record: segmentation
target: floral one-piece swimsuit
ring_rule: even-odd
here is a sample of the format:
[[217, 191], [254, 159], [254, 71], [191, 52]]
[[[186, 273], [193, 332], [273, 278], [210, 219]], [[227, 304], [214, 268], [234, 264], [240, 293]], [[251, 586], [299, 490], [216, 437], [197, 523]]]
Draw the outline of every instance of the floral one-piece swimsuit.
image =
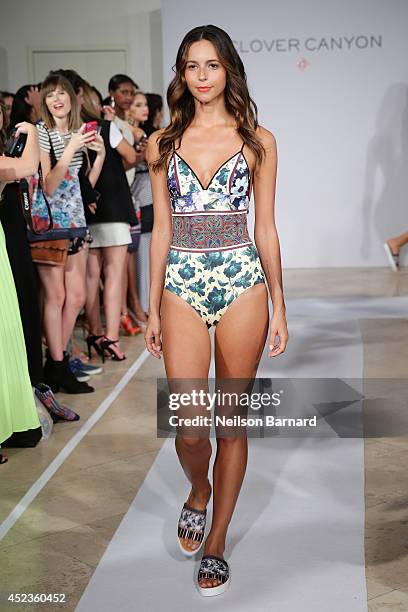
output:
[[205, 189], [191, 167], [174, 150], [168, 165], [167, 181], [172, 209], [173, 235], [167, 259], [164, 288], [179, 296], [194, 308], [209, 328], [217, 324], [232, 302], [247, 289], [259, 283], [265, 283], [265, 277], [257, 250], [248, 233], [247, 223], [250, 195], [250, 171], [243, 152], [244, 143], [241, 149], [219, 167]]

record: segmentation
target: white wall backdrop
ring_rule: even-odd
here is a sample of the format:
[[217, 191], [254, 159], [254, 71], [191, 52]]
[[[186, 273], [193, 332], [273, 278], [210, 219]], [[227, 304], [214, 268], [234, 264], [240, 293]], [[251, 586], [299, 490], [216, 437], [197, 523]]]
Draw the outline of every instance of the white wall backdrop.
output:
[[277, 198], [277, 219], [284, 267], [386, 266], [382, 242], [389, 236], [408, 229], [408, 3], [403, 0], [307, 0], [251, 0], [162, 0], [164, 76], [165, 84], [170, 80], [177, 49], [185, 32], [198, 25], [211, 23], [227, 30], [235, 42], [245, 64], [252, 95], [258, 104], [260, 123], [272, 131], [277, 138], [279, 158]]
[[[73, 53], [73, 63], [76, 59], [75, 52], [124, 49], [126, 70], [144, 90], [162, 92], [162, 75], [161, 52], [160, 0], [1, 0], [0, 19], [0, 89], [8, 89], [14, 91], [24, 84], [31, 82], [36, 75], [33, 65], [32, 51], [37, 49], [51, 51], [55, 50]], [[99, 87], [105, 95], [108, 80], [112, 73], [112, 65], [104, 65], [103, 59], [95, 65], [91, 63], [93, 68], [92, 73], [83, 75]], [[61, 63], [60, 54], [55, 59]], [[55, 67], [69, 67], [60, 65]]]

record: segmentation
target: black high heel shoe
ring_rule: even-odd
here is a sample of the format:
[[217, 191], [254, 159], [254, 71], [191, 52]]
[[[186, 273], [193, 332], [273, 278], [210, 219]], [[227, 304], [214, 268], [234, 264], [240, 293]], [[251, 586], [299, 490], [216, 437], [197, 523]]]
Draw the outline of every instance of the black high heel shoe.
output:
[[104, 361], [104, 352], [101, 348], [100, 343], [96, 342], [105, 336], [101, 335], [93, 335], [94, 334], [87, 336], [86, 341], [88, 349], [88, 356], [90, 360], [92, 357], [92, 348], [94, 348], [97, 353], [102, 359], [103, 363]]
[[118, 347], [114, 346], [120, 341], [118, 340], [111, 340], [105, 336], [100, 345], [99, 345], [102, 351], [102, 361], [104, 364], [105, 358], [105, 350], [111, 355], [111, 359], [115, 361], [122, 361], [126, 359], [126, 356], [123, 352], [121, 357], [118, 353]]
[[54, 394], [61, 390], [67, 393], [71, 394], [90, 393], [96, 390], [85, 382], [80, 382], [76, 379], [69, 366], [69, 355], [65, 353], [62, 361], [54, 361], [47, 352], [47, 359], [44, 365], [44, 381], [51, 389]]

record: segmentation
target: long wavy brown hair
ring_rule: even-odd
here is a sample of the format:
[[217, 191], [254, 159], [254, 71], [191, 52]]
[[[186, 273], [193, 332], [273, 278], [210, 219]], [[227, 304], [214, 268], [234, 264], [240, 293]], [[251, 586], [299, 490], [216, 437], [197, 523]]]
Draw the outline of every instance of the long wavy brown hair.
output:
[[236, 121], [238, 132], [245, 144], [254, 152], [257, 164], [262, 160], [265, 150], [255, 131], [258, 125], [257, 106], [250, 96], [247, 84], [247, 79], [243, 63], [229, 35], [219, 27], [211, 25], [197, 27], [188, 32], [184, 38], [178, 50], [175, 66], [173, 68], [175, 75], [168, 87], [167, 96], [170, 118], [170, 123], [163, 131], [158, 141], [159, 158], [150, 164], [155, 173], [167, 165], [167, 161], [173, 150], [175, 141], [180, 146], [181, 137], [194, 118], [195, 112], [195, 105], [194, 98], [186, 85], [185, 72], [189, 48], [193, 43], [203, 40], [207, 40], [213, 44], [217, 52], [220, 62], [226, 70], [226, 84], [224, 92], [226, 110]]

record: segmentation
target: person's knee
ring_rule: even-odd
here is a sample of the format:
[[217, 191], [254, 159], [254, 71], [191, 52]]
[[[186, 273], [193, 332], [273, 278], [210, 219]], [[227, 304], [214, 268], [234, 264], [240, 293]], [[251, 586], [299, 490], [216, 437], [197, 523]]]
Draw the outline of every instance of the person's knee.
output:
[[104, 274], [106, 282], [112, 283], [113, 282], [123, 282], [123, 277], [124, 267], [119, 266], [115, 264], [107, 264], [104, 268]]
[[177, 436], [177, 441], [179, 445], [183, 447], [190, 452], [198, 452], [202, 451], [208, 447], [208, 437], [204, 436], [203, 437], [197, 436]]
[[86, 293], [85, 289], [79, 288], [67, 292], [66, 301], [70, 308], [74, 309], [79, 311], [84, 305], [86, 301]]
[[64, 288], [57, 288], [52, 291], [44, 291], [44, 301], [45, 305], [55, 307], [53, 308], [58, 308], [62, 309], [64, 305], [66, 297]]
[[87, 262], [86, 269], [86, 277], [89, 279], [95, 279], [95, 278], [99, 280], [101, 273], [102, 267], [99, 262], [95, 256], [91, 254]]
[[101, 275], [101, 268], [100, 268], [96, 266], [88, 266], [86, 270], [86, 279], [88, 283], [98, 283]]
[[236, 432], [232, 433], [232, 432], [227, 433], [223, 432], [218, 438], [220, 432], [217, 432], [217, 448], [220, 450], [225, 449], [225, 450], [234, 448], [242, 446], [242, 447], [246, 447], [247, 443], [247, 437], [244, 431], [242, 433]]

